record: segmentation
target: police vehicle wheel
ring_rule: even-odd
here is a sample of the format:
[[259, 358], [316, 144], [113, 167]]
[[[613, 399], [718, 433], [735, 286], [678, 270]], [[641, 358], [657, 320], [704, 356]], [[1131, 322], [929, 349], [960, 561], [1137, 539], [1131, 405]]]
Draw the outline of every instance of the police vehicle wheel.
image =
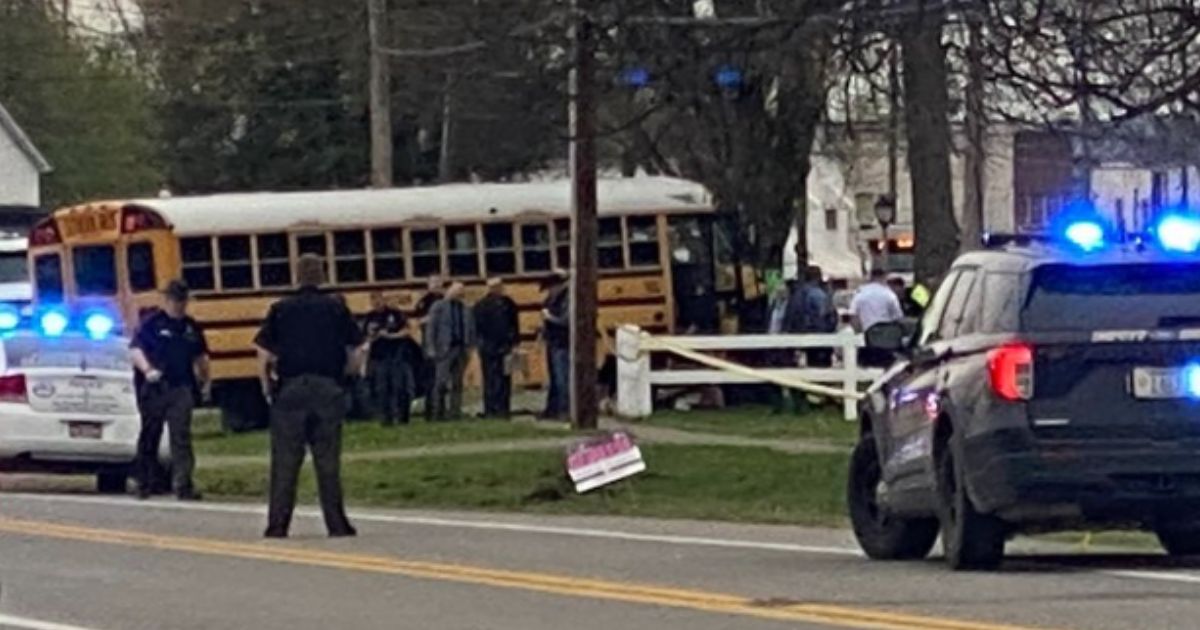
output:
[[1179, 557], [1200, 555], [1200, 524], [1189, 523], [1185, 525], [1164, 525], [1156, 528], [1156, 534], [1162, 546], [1169, 555]]
[[877, 502], [877, 488], [882, 475], [873, 438], [865, 436], [856, 446], [852, 455], [847, 489], [849, 510], [854, 533], [861, 547], [869, 558], [880, 560], [912, 560], [926, 557], [936, 541], [938, 533], [938, 519], [921, 519], [901, 518], [887, 513]]
[[102, 494], [123, 494], [127, 492], [128, 471], [121, 469], [119, 470], [108, 470], [102, 471], [97, 474], [97, 491]]
[[977, 512], [967, 493], [960, 457], [956, 456], [954, 445], [948, 445], [938, 462], [938, 485], [940, 496], [940, 515], [942, 542], [946, 561], [953, 570], [989, 570], [997, 568], [1002, 561], [1007, 534], [1005, 524], [998, 518]]

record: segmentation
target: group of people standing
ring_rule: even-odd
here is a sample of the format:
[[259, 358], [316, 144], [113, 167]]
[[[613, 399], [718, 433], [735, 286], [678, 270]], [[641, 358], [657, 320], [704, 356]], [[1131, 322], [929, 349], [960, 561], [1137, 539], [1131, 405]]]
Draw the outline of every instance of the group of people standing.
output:
[[472, 307], [464, 302], [465, 287], [457, 282], [446, 285], [439, 277], [430, 278], [427, 292], [417, 303], [413, 314], [421, 333], [419, 344], [415, 338], [408, 319], [392, 300], [379, 293], [372, 295], [372, 309], [363, 321], [363, 334], [369, 345], [365, 379], [372, 408], [386, 426], [409, 423], [412, 403], [418, 394], [425, 399], [425, 420], [430, 421], [452, 420], [462, 416], [463, 378], [473, 350], [478, 350], [484, 383], [484, 417], [505, 418], [510, 415], [512, 354], [519, 341], [518, 309], [499, 279], [488, 280], [486, 295]]
[[[433, 278], [413, 314], [421, 329], [420, 344], [413, 338], [411, 320], [384, 294], [372, 295], [372, 310], [359, 325], [341, 296], [323, 292], [325, 265], [321, 259], [307, 253], [296, 262], [297, 291], [272, 305], [254, 341], [258, 350], [262, 391], [270, 407], [271, 460], [266, 538], [288, 537], [296, 496], [298, 475], [307, 450], [311, 452], [327, 531], [334, 538], [357, 534], [345, 513], [340, 476], [342, 426], [345, 418], [348, 375], [365, 376], [373, 402], [385, 425], [407, 423], [414, 394], [423, 389], [428, 420], [447, 420], [461, 416], [463, 376], [473, 350], [479, 353], [484, 385], [484, 416], [502, 418], [510, 415], [513, 354], [520, 340], [518, 308], [498, 278], [487, 282], [487, 294], [471, 307], [464, 302], [464, 285]], [[188, 288], [182, 281], [172, 281], [163, 291], [163, 307], [141, 322], [130, 347], [142, 420], [136, 471], [139, 497], [150, 497], [157, 484], [158, 446], [165, 426], [170, 428], [172, 487], [180, 500], [200, 500], [192, 478], [194, 466], [191, 438], [192, 411], [197, 399], [209, 399], [208, 349], [201, 326], [187, 314]], [[544, 313], [550, 389], [545, 416], [558, 417], [566, 413], [570, 321], [565, 273], [559, 273], [548, 287]], [[418, 387], [419, 377], [430, 368], [433, 373], [427, 387]]]

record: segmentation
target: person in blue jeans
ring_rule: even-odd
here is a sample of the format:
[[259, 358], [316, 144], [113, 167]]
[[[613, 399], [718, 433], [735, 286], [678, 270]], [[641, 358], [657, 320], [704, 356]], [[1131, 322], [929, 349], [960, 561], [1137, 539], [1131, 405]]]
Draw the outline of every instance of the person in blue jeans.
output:
[[568, 274], [561, 270], [556, 272], [554, 282], [549, 288], [542, 313], [543, 317], [543, 327], [542, 334], [545, 345], [548, 376], [548, 391], [545, 409], [541, 417], [545, 419], [564, 419], [569, 412], [570, 335]]

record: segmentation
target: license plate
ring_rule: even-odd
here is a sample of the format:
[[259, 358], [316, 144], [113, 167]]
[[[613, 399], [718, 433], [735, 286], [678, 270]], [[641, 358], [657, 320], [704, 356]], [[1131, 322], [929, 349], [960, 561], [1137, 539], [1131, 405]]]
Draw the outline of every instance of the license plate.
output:
[[69, 437], [77, 439], [101, 439], [103, 432], [103, 424], [92, 422], [68, 422]]
[[1140, 367], [1133, 370], [1131, 383], [1133, 397], [1141, 399], [1167, 399], [1182, 398], [1187, 396], [1187, 385], [1184, 370], [1179, 368], [1158, 368]]

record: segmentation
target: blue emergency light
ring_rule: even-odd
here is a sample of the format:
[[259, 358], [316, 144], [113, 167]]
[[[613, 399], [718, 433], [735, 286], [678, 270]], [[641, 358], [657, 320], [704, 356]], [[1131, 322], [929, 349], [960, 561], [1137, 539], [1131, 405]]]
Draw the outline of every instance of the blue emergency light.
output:
[[115, 327], [115, 319], [106, 313], [100, 312], [94, 312], [87, 315], [84, 321], [84, 327], [89, 336], [94, 339], [101, 339], [106, 337], [112, 332]]
[[64, 333], [69, 325], [69, 318], [64, 312], [57, 310], [48, 310], [42, 314], [38, 320], [38, 324], [42, 334], [48, 337], [59, 337]]
[[1088, 220], [1081, 220], [1069, 223], [1063, 233], [1066, 239], [1084, 251], [1092, 251], [1102, 248], [1105, 244], [1105, 231], [1102, 225], [1097, 222]]
[[15, 305], [9, 304], [4, 304], [0, 306], [0, 332], [7, 332], [15, 329], [21, 324], [21, 315], [19, 310]]
[[1200, 364], [1193, 363], [1184, 368], [1183, 377], [1183, 384], [1188, 397], [1196, 399], [1200, 399]]
[[1154, 228], [1154, 232], [1159, 245], [1165, 250], [1181, 253], [1195, 253], [1200, 247], [1200, 217], [1177, 214], [1168, 214], [1161, 219]]

